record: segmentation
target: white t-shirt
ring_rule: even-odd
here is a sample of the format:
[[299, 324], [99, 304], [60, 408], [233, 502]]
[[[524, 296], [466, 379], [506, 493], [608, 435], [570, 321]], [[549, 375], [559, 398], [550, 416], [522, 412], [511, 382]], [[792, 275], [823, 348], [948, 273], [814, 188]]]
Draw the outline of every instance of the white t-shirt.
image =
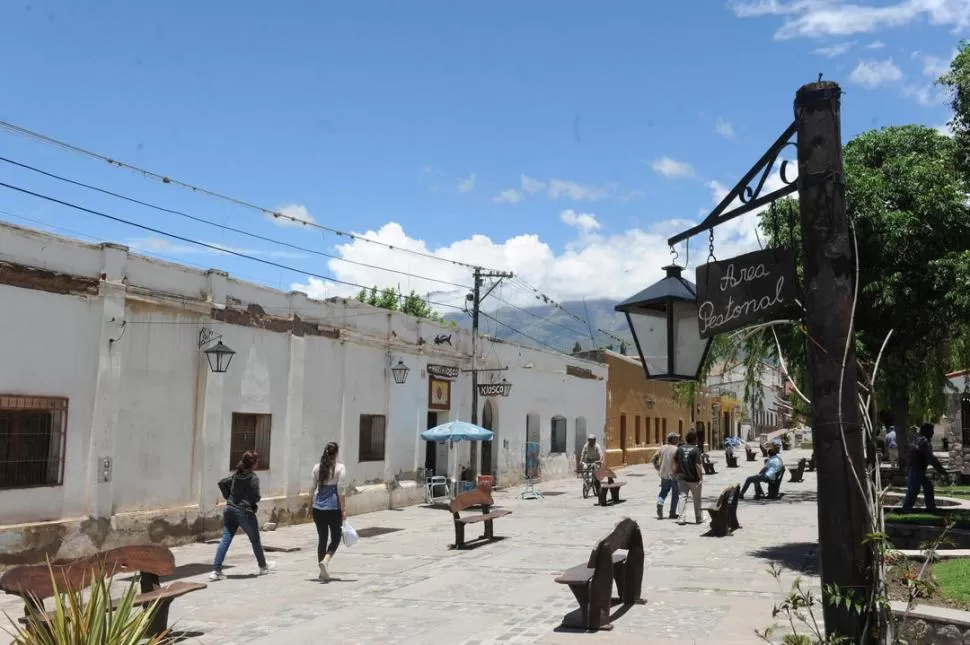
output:
[[341, 463], [336, 463], [334, 469], [334, 476], [328, 480], [321, 482], [319, 478], [320, 470], [320, 464], [319, 462], [314, 465], [312, 472], [312, 478], [311, 493], [315, 494], [320, 485], [336, 485], [339, 494], [345, 494], [346, 486], [345, 482], [346, 478], [346, 471], [345, 466]]

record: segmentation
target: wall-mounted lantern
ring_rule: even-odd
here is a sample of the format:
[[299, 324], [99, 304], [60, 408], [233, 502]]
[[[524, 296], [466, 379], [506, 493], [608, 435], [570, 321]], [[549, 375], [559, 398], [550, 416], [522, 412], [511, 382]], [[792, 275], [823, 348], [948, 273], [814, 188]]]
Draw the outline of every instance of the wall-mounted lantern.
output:
[[649, 410], [653, 409], [655, 405], [655, 401], [652, 397], [648, 396], [646, 396], [643, 400], [645, 407]]
[[226, 373], [235, 351], [221, 342], [221, 335], [206, 327], [203, 327], [199, 335], [199, 347], [200, 349], [210, 344], [214, 341], [218, 341], [215, 345], [203, 351], [209, 365], [210, 369], [213, 373]]
[[395, 383], [398, 384], [404, 384], [406, 381], [410, 370], [402, 360], [399, 360], [396, 365], [391, 368], [392, 375]]

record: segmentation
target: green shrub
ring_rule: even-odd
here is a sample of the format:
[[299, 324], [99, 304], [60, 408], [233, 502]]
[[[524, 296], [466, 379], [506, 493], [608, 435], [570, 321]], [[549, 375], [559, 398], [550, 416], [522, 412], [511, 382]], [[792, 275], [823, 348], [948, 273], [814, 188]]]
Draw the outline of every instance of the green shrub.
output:
[[13, 639], [13, 645], [136, 645], [144, 641], [149, 645], [165, 645], [175, 641], [164, 634], [148, 637], [148, 631], [158, 608], [158, 600], [143, 609], [135, 606], [135, 599], [140, 594], [135, 581], [131, 582], [120, 599], [113, 603], [111, 596], [113, 581], [102, 573], [97, 575], [90, 589], [89, 597], [85, 599], [83, 590], [59, 591], [56, 578], [51, 570], [51, 575], [55, 592], [52, 601], [54, 608], [31, 610], [27, 613], [27, 625], [20, 625], [8, 616], [8, 620], [15, 626], [13, 630], [5, 630]]

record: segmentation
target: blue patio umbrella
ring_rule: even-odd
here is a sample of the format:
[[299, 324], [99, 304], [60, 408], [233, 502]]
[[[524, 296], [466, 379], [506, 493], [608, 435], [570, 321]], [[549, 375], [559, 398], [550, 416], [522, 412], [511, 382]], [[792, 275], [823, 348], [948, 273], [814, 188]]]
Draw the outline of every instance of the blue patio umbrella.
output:
[[470, 423], [461, 421], [451, 421], [427, 430], [421, 433], [422, 439], [433, 442], [460, 441], [491, 441], [494, 435], [492, 431]]
[[[470, 423], [461, 421], [451, 421], [429, 429], [421, 433], [421, 439], [432, 442], [448, 442], [453, 449], [453, 442], [462, 441], [491, 441], [494, 435], [492, 431]], [[458, 460], [454, 458], [453, 482], [458, 482]], [[452, 492], [457, 494], [457, 489]]]

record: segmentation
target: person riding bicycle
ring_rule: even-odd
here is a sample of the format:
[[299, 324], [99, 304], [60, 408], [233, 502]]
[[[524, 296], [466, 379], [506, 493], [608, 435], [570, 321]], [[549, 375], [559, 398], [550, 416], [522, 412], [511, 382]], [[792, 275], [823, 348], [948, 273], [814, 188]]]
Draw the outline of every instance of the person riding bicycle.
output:
[[580, 462], [587, 467], [597, 464], [602, 463], [603, 457], [603, 451], [600, 445], [598, 444], [594, 435], [588, 435], [587, 441], [582, 450]]

